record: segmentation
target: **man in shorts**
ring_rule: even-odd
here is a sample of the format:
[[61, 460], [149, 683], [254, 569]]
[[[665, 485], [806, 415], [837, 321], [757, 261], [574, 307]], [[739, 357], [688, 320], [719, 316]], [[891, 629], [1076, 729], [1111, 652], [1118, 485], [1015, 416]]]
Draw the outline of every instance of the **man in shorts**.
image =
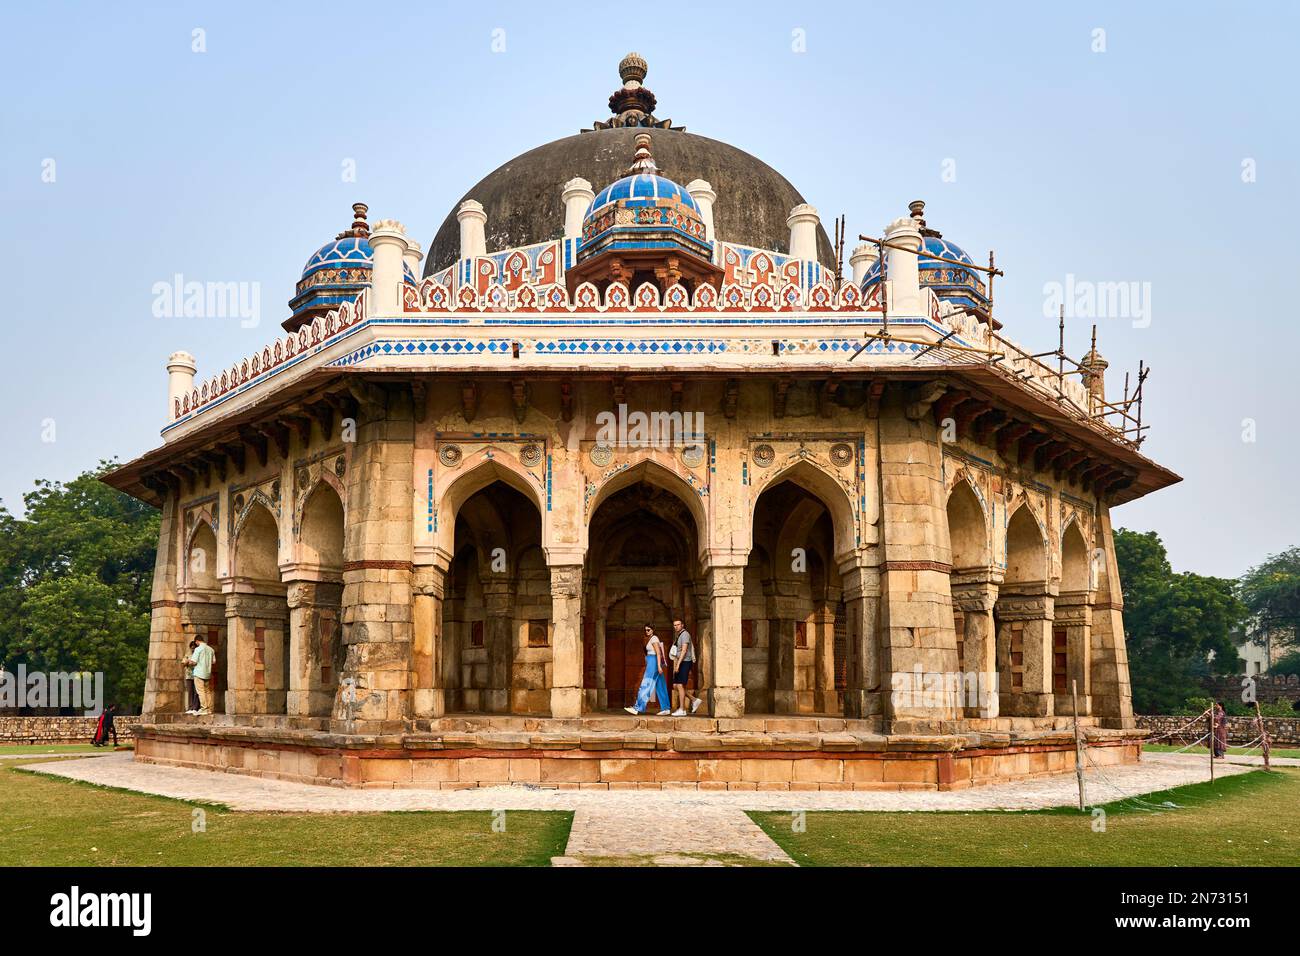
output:
[[[673, 716], [683, 716], [695, 713], [703, 703], [702, 699], [695, 696], [689, 688], [689, 681], [696, 662], [694, 639], [685, 628], [681, 619], [676, 619], [672, 624], [676, 640], [673, 646], [673, 656], [675, 663], [672, 692], [675, 706]], [[686, 708], [689, 700], [689, 710]]]

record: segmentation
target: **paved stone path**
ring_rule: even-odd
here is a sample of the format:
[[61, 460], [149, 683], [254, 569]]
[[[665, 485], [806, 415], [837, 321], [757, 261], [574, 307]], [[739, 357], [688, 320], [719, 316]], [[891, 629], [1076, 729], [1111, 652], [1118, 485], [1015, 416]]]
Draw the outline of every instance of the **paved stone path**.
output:
[[739, 808], [705, 805], [667, 811], [625, 807], [583, 807], [576, 810], [565, 855], [551, 859], [553, 865], [564, 866], [617, 863], [623, 865], [690, 866], [697, 865], [714, 866], [757, 862], [761, 863], [794, 865], [789, 856]]
[[[741, 810], [838, 810], [881, 811], [1022, 810], [1074, 804], [1078, 796], [1073, 772], [950, 792], [613, 790], [561, 790], [522, 786], [453, 790], [384, 789], [348, 789], [261, 778], [239, 774], [138, 763], [126, 752], [80, 759], [64, 758], [45, 764], [29, 764], [21, 769], [179, 799], [222, 804], [239, 811], [366, 812], [414, 810], [484, 810], [501, 809], [572, 810], [586, 808], [639, 808], [660, 812], [676, 807], [726, 807]], [[1105, 802], [1209, 779], [1204, 755], [1145, 754], [1141, 763], [1086, 771], [1089, 800]], [[1247, 772], [1250, 766], [1217, 764], [1216, 771], [1224, 775]]]

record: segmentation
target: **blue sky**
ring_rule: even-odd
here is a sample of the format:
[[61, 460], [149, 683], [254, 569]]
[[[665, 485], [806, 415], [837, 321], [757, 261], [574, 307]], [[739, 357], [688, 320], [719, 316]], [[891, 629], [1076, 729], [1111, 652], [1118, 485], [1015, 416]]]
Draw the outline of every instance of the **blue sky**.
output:
[[[1115, 524], [1161, 533], [1176, 568], [1230, 576], [1300, 540], [1293, 476], [1297, 327], [1284, 303], [1296, 290], [1297, 155], [1293, 63], [1299, 15], [1294, 4], [878, 4], [672, 4], [606, 9], [588, 4], [345, 4], [317, 3], [7, 4], [0, 19], [0, 196], [6, 301], [0, 498], [14, 511], [36, 477], [70, 478], [103, 457], [131, 458], [158, 444], [166, 397], [165, 356], [181, 347], [196, 354], [202, 377], [272, 339], [307, 255], [349, 223], [351, 202], [369, 202], [372, 218], [400, 218], [425, 247], [458, 196], [501, 161], [605, 117], [619, 58], [634, 49], [647, 58], [660, 115], [754, 153], [785, 174], [825, 218], [846, 213], [851, 234], [875, 234], [913, 198], [927, 199], [929, 222], [981, 260], [992, 247], [1007, 275], [997, 286], [998, 314], [1012, 337], [1039, 352], [1055, 346], [1055, 320], [1044, 316], [1044, 284], [1057, 281], [1150, 283], [1150, 324], [1106, 316], [1097, 324], [1114, 391], [1142, 357], [1153, 366], [1144, 416], [1153, 426], [1143, 451], [1185, 476], [1183, 484], [1116, 510]], [[245, 329], [238, 319], [155, 318], [152, 287], [180, 272], [188, 279], [261, 283], [262, 325]], [[1091, 320], [1070, 323], [1068, 349], [1083, 353]], [[206, 52], [193, 52], [194, 29], [202, 29]], [[356, 182], [342, 181], [346, 161], [355, 160]], [[1243, 441], [1243, 420], [1254, 421], [1255, 441]]]

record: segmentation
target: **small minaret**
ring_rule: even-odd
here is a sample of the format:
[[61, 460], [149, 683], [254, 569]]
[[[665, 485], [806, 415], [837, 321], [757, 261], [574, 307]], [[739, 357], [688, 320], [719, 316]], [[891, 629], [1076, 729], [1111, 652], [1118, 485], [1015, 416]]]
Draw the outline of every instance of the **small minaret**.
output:
[[403, 256], [404, 265], [409, 268], [418, 283], [420, 276], [420, 263], [422, 259], [422, 249], [420, 243], [408, 236], [406, 240], [407, 246]]
[[386, 219], [378, 222], [372, 231], [369, 240], [373, 254], [371, 281], [371, 311], [377, 315], [393, 315], [400, 312], [403, 277], [402, 261], [408, 247], [408, 241], [403, 224], [395, 220]]
[[197, 368], [194, 356], [184, 351], [176, 351], [169, 356], [166, 366], [168, 374], [168, 418], [176, 418], [176, 402], [192, 392]]
[[885, 238], [892, 246], [886, 248], [888, 303], [890, 314], [917, 316], [924, 314], [919, 278], [918, 254], [922, 244], [922, 227], [914, 216], [895, 219], [885, 230]]
[[705, 226], [707, 239], [712, 242], [715, 238], [713, 207], [718, 196], [709, 182], [701, 179], [696, 179], [687, 184], [686, 191], [695, 201], [700, 211], [701, 218]]
[[1092, 330], [1092, 343], [1089, 351], [1080, 362], [1081, 380], [1088, 392], [1091, 406], [1090, 412], [1097, 412], [1105, 401], [1105, 390], [1104, 375], [1109, 363], [1098, 351], [1096, 345], [1096, 325]]
[[786, 222], [790, 230], [789, 255], [793, 258], [810, 261], [817, 259], [817, 230], [820, 223], [819, 215], [815, 207], [805, 202], [793, 207]]
[[478, 201], [470, 199], [462, 202], [457, 212], [457, 217], [460, 227], [460, 259], [486, 256], [486, 239], [485, 230], [487, 216], [482, 205]]
[[587, 210], [594, 200], [595, 194], [589, 181], [580, 177], [575, 177], [564, 184], [561, 198], [564, 206], [564, 239], [577, 239], [581, 237], [584, 218]]
[[860, 287], [864, 281], [872, 265], [878, 258], [878, 249], [873, 243], [864, 243], [856, 246], [850, 257], [850, 265], [852, 272], [852, 280], [855, 285]]

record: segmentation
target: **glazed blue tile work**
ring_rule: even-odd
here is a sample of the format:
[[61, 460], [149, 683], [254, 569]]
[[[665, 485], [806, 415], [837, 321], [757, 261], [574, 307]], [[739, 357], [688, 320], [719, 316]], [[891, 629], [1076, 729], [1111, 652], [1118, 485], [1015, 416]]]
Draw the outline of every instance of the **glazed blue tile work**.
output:
[[[331, 308], [355, 300], [358, 294], [370, 285], [373, 265], [373, 251], [366, 237], [348, 236], [328, 242], [309, 257], [297, 284], [295, 296], [289, 302], [293, 316], [310, 309]], [[416, 277], [407, 263], [403, 262], [404, 282], [412, 287], [417, 284]]]

